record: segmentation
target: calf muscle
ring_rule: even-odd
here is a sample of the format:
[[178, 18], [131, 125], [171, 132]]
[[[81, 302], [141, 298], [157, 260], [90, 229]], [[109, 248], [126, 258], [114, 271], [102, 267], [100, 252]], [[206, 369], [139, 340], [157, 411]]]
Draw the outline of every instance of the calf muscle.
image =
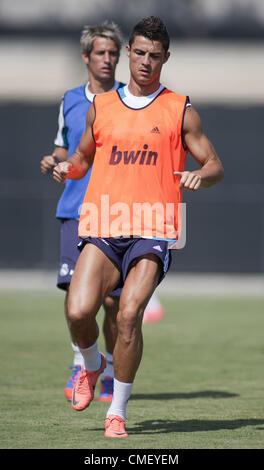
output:
[[70, 286], [68, 298], [67, 311], [68, 321], [74, 338], [81, 348], [86, 348], [94, 344], [98, 336], [98, 328], [96, 320], [96, 316], [107, 294], [113, 290], [119, 279], [119, 271], [111, 261], [95, 246], [88, 243], [83, 249], [77, 262]]
[[118, 333], [114, 352], [115, 376], [120, 382], [131, 383], [133, 382], [137, 371], [141, 361], [143, 350], [143, 340], [141, 327], [144, 311], [146, 306], [158, 283], [161, 272], [160, 262], [155, 255], [146, 255], [138, 260], [137, 264], [131, 268], [125, 282], [120, 299], [120, 308], [117, 317], [117, 323]]

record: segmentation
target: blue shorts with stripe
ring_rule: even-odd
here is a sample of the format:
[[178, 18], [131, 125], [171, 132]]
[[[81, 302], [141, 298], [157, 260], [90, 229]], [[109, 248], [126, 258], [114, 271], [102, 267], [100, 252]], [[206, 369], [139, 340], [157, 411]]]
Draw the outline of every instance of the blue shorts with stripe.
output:
[[168, 242], [166, 241], [153, 239], [134, 237], [102, 238], [87, 237], [81, 239], [78, 246], [81, 251], [87, 243], [91, 243], [98, 247], [108, 258], [112, 260], [120, 272], [120, 280], [118, 286], [115, 287], [121, 290], [124, 285], [124, 283], [130, 268], [136, 264], [138, 258], [148, 254], [154, 254], [159, 258], [162, 268], [159, 283], [162, 281], [169, 269], [171, 262], [171, 254], [168, 248]]

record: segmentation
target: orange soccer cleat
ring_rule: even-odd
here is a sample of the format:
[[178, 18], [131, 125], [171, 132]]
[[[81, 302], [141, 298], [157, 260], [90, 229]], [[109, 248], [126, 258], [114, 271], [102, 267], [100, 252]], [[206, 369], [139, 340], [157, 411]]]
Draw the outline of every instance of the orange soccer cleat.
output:
[[125, 438], [129, 436], [126, 432], [125, 427], [125, 420], [119, 416], [115, 415], [109, 415], [109, 416], [105, 421], [105, 431], [104, 436], [106, 437], [121, 438]]
[[88, 371], [83, 368], [81, 374], [78, 379], [75, 387], [73, 391], [72, 400], [72, 405], [75, 410], [79, 411], [83, 410], [89, 406], [94, 397], [94, 390], [99, 376], [106, 367], [106, 359], [101, 352], [101, 367], [96, 371]]

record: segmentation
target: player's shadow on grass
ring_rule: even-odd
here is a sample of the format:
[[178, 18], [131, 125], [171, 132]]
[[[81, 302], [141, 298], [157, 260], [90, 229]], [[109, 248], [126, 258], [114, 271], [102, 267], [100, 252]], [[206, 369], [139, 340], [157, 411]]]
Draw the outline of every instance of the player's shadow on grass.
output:
[[169, 393], [137, 394], [132, 394], [129, 400], [171, 400], [183, 399], [206, 398], [220, 399], [225, 398], [231, 398], [239, 396], [238, 394], [220, 391], [207, 390], [205, 391], [194, 392], [184, 393]]
[[[249, 426], [257, 426], [264, 425], [264, 419], [246, 419], [224, 420], [190, 420], [178, 421], [157, 419], [159, 420], [147, 420], [135, 424], [135, 427], [127, 429], [130, 435], [135, 434], [150, 434], [173, 433], [194, 432], [228, 430], [234, 430]], [[258, 428], [261, 430], [264, 428]]]

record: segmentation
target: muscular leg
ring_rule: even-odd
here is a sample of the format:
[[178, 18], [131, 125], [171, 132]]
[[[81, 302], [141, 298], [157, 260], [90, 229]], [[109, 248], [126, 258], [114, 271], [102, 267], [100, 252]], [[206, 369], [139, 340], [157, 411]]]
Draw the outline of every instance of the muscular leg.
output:
[[74, 342], [78, 344], [80, 348], [88, 348], [96, 342], [98, 335], [98, 326], [96, 320], [96, 316], [105, 298], [116, 286], [118, 282], [120, 274], [117, 268], [107, 256], [98, 248], [94, 244], [87, 243], [83, 249], [78, 259], [70, 285], [67, 306], [68, 323]]
[[[104, 308], [105, 312], [103, 328], [105, 343], [105, 351], [106, 363], [107, 365], [101, 376], [100, 392], [99, 401], [111, 401], [112, 397], [112, 382], [108, 379], [114, 375], [113, 368], [113, 358], [112, 356], [117, 333], [116, 328], [116, 316], [118, 311], [119, 301], [119, 297], [113, 297], [107, 296], [104, 302]], [[84, 359], [83, 353], [76, 341], [71, 330], [71, 326], [68, 313], [68, 301], [69, 293], [68, 295], [69, 285], [65, 299], [65, 313], [69, 328], [72, 342], [72, 347], [74, 355], [73, 364], [83, 367], [88, 366], [88, 362]], [[79, 375], [81, 372], [80, 368], [77, 369], [73, 366], [70, 380], [67, 383], [64, 392], [67, 399], [72, 399], [72, 392]], [[98, 358], [89, 362], [89, 366], [96, 366]], [[90, 350], [89, 357], [92, 358], [96, 358], [97, 354], [95, 355]], [[96, 352], [97, 346], [95, 350]]]
[[[64, 306], [64, 310], [65, 316], [68, 326], [71, 339], [71, 345], [73, 352], [73, 362], [74, 366], [82, 366], [83, 364], [83, 359], [80, 351], [78, 346], [75, 341], [75, 340], [72, 335], [69, 325], [68, 318], [68, 313], [67, 308], [68, 302], [69, 288], [69, 284], [68, 286], [65, 297]], [[69, 381], [66, 386], [67, 388], [67, 386], [71, 388], [72, 386], [73, 385], [69, 385]], [[75, 377], [75, 372], [73, 368], [73, 373]], [[70, 384], [72, 383], [70, 380]]]
[[104, 370], [101, 375], [100, 392], [98, 400], [101, 401], [112, 401], [113, 391], [114, 372], [113, 361], [113, 352], [116, 340], [117, 334], [116, 317], [118, 312], [119, 306], [119, 297], [113, 297], [107, 296], [104, 302], [104, 308], [105, 312], [103, 324], [103, 329], [105, 344], [105, 350], [106, 366]]
[[103, 324], [103, 330], [105, 341], [106, 351], [111, 354], [113, 354], [115, 344], [117, 336], [117, 332], [116, 319], [119, 308], [119, 297], [113, 297], [107, 296], [103, 303], [105, 314]]
[[117, 318], [118, 333], [114, 353], [114, 363], [115, 377], [118, 381], [128, 383], [133, 382], [141, 360], [143, 347], [142, 330], [142, 319], [145, 308], [159, 281], [161, 270], [159, 258], [153, 254], [149, 254], [139, 259], [136, 265], [131, 268], [125, 282], [120, 299], [120, 306]]
[[[103, 323], [103, 330], [105, 341], [105, 348], [108, 353], [113, 354], [113, 352], [116, 340], [117, 334], [116, 318], [119, 308], [119, 297], [113, 297], [107, 296], [103, 303], [105, 313]], [[68, 302], [69, 290], [67, 290], [65, 297], [65, 316], [69, 326], [68, 318], [68, 312], [67, 308]], [[72, 344], [75, 344], [72, 335], [70, 327], [69, 328]]]

